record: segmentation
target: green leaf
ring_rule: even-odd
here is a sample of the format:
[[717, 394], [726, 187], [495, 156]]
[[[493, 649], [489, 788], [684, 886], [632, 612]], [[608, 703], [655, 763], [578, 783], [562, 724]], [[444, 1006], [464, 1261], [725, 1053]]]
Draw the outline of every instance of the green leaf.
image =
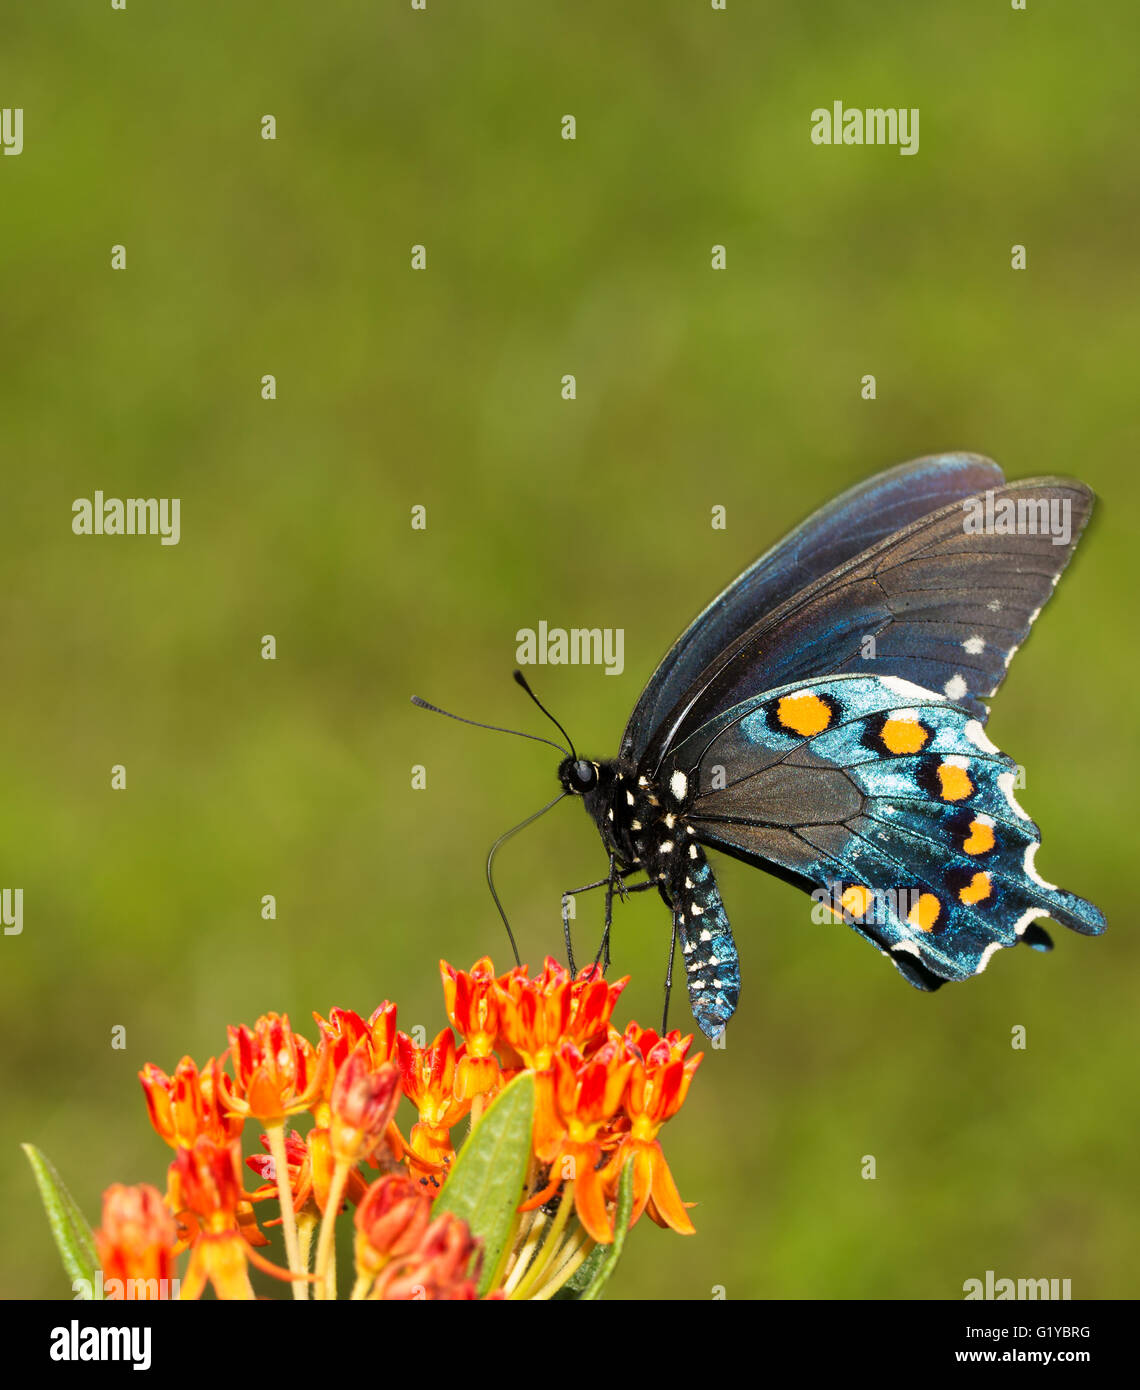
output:
[[49, 1160], [33, 1144], [22, 1144], [23, 1149], [31, 1165], [53, 1237], [67, 1275], [71, 1281], [85, 1280], [91, 1289], [93, 1298], [97, 1296], [97, 1259], [93, 1234], [82, 1213]]
[[627, 1162], [623, 1170], [619, 1186], [616, 1212], [614, 1219], [614, 1242], [609, 1245], [599, 1245], [584, 1264], [583, 1269], [594, 1264], [595, 1258], [600, 1255], [589, 1282], [579, 1295], [580, 1301], [594, 1301], [600, 1298], [601, 1292], [614, 1271], [620, 1258], [628, 1230], [633, 1204], [633, 1162]]
[[555, 1300], [579, 1300], [584, 1291], [591, 1285], [610, 1250], [609, 1245], [595, 1245], [591, 1253], [554, 1296]]
[[450, 1174], [435, 1204], [434, 1213], [449, 1211], [465, 1220], [474, 1236], [482, 1238], [484, 1253], [479, 1293], [487, 1292], [516, 1217], [517, 1208], [521, 1200], [531, 1151], [535, 1089], [533, 1074], [523, 1072], [510, 1083], [486, 1110], [452, 1163]]

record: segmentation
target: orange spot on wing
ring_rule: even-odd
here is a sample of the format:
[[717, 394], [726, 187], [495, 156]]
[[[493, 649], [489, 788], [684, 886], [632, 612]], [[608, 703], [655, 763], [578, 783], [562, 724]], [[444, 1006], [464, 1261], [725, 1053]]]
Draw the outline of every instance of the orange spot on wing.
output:
[[908, 923], [924, 931], [932, 930], [941, 912], [941, 905], [939, 899], [932, 893], [922, 893], [918, 901], [911, 910], [907, 919]]
[[852, 917], [861, 918], [865, 916], [872, 901], [872, 893], [867, 887], [856, 885], [848, 887], [842, 894], [840, 900], [842, 906]]
[[970, 823], [968, 836], [963, 843], [963, 849], [967, 854], [974, 855], [984, 854], [994, 847], [995, 839], [993, 828], [987, 824], [975, 820]]
[[929, 730], [919, 722], [912, 720], [887, 719], [884, 723], [881, 732], [881, 740], [889, 752], [896, 754], [912, 754], [921, 751], [929, 739]]
[[989, 897], [992, 891], [992, 885], [988, 874], [979, 872], [974, 874], [970, 884], [960, 890], [959, 897], [962, 903], [970, 905], [980, 902]]
[[936, 770], [940, 786], [940, 793], [943, 800], [950, 801], [959, 801], [968, 797], [974, 792], [974, 786], [966, 770], [949, 763], [941, 763]]
[[782, 726], [804, 737], [811, 737], [826, 730], [831, 722], [832, 714], [828, 705], [816, 695], [808, 693], [799, 695], [782, 697], [777, 705], [777, 719]]

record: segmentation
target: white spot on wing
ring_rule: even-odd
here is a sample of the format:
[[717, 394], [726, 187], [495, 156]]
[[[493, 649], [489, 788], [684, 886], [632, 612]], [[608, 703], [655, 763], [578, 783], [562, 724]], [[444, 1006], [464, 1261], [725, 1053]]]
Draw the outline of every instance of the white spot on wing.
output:
[[963, 641], [962, 646], [967, 653], [973, 655], [981, 654], [984, 650], [986, 644], [984, 639], [977, 635], [972, 635]]
[[921, 959], [921, 953], [918, 947], [913, 941], [903, 940], [892, 945], [891, 952], [905, 952], [911, 954], [920, 959]]
[[983, 725], [977, 720], [969, 720], [964, 727], [963, 732], [967, 740], [981, 751], [989, 753], [996, 753], [1000, 751], [985, 733]]
[[1031, 907], [1025, 911], [1014, 925], [1015, 932], [1018, 937], [1022, 935], [1029, 924], [1038, 919], [1048, 917], [1049, 913], [1048, 909], [1037, 907]]
[[1001, 610], [1001, 604], [1000, 600], [995, 598], [991, 600], [987, 603], [987, 610], [995, 613]]
[[985, 947], [982, 953], [976, 968], [975, 974], [980, 974], [985, 970], [994, 953], [1001, 948], [1002, 943], [998, 941], [994, 941]]
[[926, 689], [902, 678], [891, 676], [881, 677], [881, 683], [888, 689], [906, 699], [928, 700], [932, 697], [939, 701], [944, 698], [937, 693]]
[[997, 782], [999, 789], [1004, 795], [1009, 805], [1020, 818], [1028, 820], [1029, 816], [1019, 804], [1014, 796], [1013, 783], [1015, 773], [1013, 769], [998, 775]]
[[1038, 872], [1035, 865], [1035, 856], [1041, 842], [1032, 842], [1026, 846], [1023, 863], [1025, 873], [1038, 885], [1050, 891], [1057, 891], [1057, 885], [1045, 881]]
[[967, 684], [962, 674], [956, 673], [944, 684], [944, 691], [947, 697], [952, 700], [961, 699], [967, 692]]
[[679, 801], [683, 801], [687, 793], [687, 778], [684, 772], [677, 770], [673, 772], [670, 781], [670, 788], [675, 798]]

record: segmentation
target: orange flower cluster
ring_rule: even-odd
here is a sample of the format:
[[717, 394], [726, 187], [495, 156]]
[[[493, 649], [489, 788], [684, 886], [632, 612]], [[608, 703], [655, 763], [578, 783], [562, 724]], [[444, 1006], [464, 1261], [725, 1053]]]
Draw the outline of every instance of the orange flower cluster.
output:
[[[573, 977], [550, 957], [533, 980], [523, 966], [498, 977], [487, 957], [465, 972], [440, 963], [449, 1026], [424, 1046], [396, 1028], [396, 1006], [385, 1001], [369, 1018], [335, 1007], [326, 1019], [314, 1013], [320, 1036], [316, 1045], [292, 1030], [287, 1017], [268, 1013], [252, 1027], [230, 1027], [228, 1051], [199, 1069], [188, 1056], [168, 1075], [150, 1063], [139, 1073], [153, 1127], [174, 1151], [165, 1196], [148, 1186], [108, 1189], [97, 1248], [104, 1275], [142, 1292], [173, 1276], [175, 1257], [190, 1251], [180, 1296], [198, 1298], [209, 1285], [220, 1298], [252, 1298], [251, 1268], [292, 1283], [294, 1297], [335, 1297], [335, 1222], [347, 1205], [355, 1207], [355, 1298], [476, 1298], [483, 1253], [463, 1221], [450, 1213], [433, 1214], [433, 1201], [455, 1155], [454, 1130], [467, 1117], [474, 1123], [502, 1088], [524, 1069], [534, 1074], [536, 1103], [528, 1184], [514, 1233], [521, 1244], [547, 1205], [559, 1200], [559, 1231], [573, 1214], [580, 1226], [575, 1263], [561, 1246], [559, 1268], [570, 1271], [596, 1242], [611, 1243], [620, 1174], [632, 1164], [633, 1222], [645, 1212], [660, 1225], [691, 1234], [693, 1227], [662, 1152], [657, 1132], [682, 1105], [701, 1056], [687, 1057], [692, 1039], [629, 1025], [622, 1034], [610, 1022], [625, 980], [610, 985], [593, 966]], [[266, 1242], [256, 1208], [276, 1195], [281, 1214], [263, 1225], [282, 1224], [290, 1269], [280, 1269], [257, 1252]], [[261, 1153], [244, 1160], [264, 1184], [250, 1193], [243, 1187], [242, 1133], [251, 1118], [263, 1128]], [[537, 1261], [527, 1282], [507, 1250], [492, 1297], [539, 1284]], [[417, 1113], [407, 1139], [395, 1119], [402, 1098]], [[305, 1136], [285, 1124], [306, 1112], [314, 1121]]]
[[540, 975], [530, 980], [522, 968], [496, 979], [489, 958], [478, 961], [468, 976], [442, 964], [445, 998], [451, 1022], [482, 1061], [501, 1053], [501, 1065], [487, 1093], [524, 1067], [534, 1072], [538, 1089], [532, 1149], [547, 1178], [522, 1209], [544, 1206], [565, 1183], [573, 1183], [575, 1211], [592, 1240], [609, 1244], [613, 1239], [611, 1208], [625, 1163], [634, 1162], [634, 1221], [647, 1210], [653, 1221], [688, 1235], [694, 1230], [656, 1137], [661, 1125], [680, 1108], [702, 1055], [685, 1060], [693, 1039], [673, 1031], [664, 1039], [631, 1023], [623, 1035], [611, 1027], [610, 1016], [627, 979], [609, 985], [594, 966], [573, 977], [549, 956]]

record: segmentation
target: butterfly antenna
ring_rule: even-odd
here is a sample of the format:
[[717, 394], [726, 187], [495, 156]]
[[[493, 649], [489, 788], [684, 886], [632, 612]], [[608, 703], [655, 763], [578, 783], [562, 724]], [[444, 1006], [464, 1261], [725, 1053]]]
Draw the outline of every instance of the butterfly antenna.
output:
[[520, 670], [516, 669], [513, 673], [513, 677], [516, 682], [528, 695], [537, 706], [563, 734], [570, 746], [570, 755], [577, 761], [578, 757], [571, 738], [563, 726], [537, 698]]
[[486, 868], [486, 876], [491, 895], [508, 934], [516, 964], [521, 965], [520, 958], [515, 937], [495, 887], [493, 877], [493, 861], [498, 850], [507, 840], [542, 816], [564, 798], [568, 793], [562, 792], [544, 807], [498, 837], [488, 853]]
[[498, 726], [493, 726], [469, 719], [452, 713], [430, 703], [417, 696], [412, 696], [411, 701], [414, 705], [473, 726], [514, 735], [541, 742], [556, 749], [565, 755], [568, 750], [553, 741], [539, 736]]

